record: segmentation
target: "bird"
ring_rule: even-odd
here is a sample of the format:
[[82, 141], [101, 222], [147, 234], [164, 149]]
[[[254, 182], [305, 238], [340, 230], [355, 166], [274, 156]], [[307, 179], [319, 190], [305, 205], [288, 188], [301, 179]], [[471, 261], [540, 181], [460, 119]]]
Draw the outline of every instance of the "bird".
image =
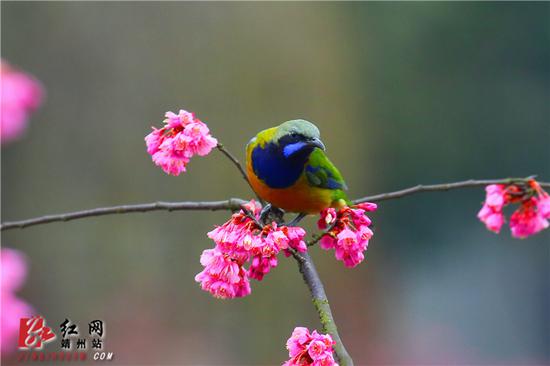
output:
[[347, 187], [342, 175], [325, 154], [326, 147], [321, 140], [319, 129], [312, 123], [303, 119], [295, 119], [283, 123], [278, 126], [263, 130], [250, 140], [246, 147], [246, 170], [250, 184], [258, 196], [269, 203], [269, 207], [274, 206], [287, 212], [292, 212], [300, 214], [294, 221], [300, 219], [309, 214], [317, 214], [329, 207], [340, 208], [350, 203], [345, 192]]

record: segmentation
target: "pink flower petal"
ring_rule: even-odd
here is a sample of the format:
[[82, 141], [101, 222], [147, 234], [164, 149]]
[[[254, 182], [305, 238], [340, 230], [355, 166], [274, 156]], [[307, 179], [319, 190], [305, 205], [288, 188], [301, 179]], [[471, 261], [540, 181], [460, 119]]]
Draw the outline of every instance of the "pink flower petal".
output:
[[192, 157], [196, 155], [204, 156], [210, 153], [212, 149], [216, 147], [218, 143], [216, 139], [211, 136], [208, 127], [191, 113], [181, 109], [178, 114], [171, 112], [166, 112], [164, 121], [165, 126], [160, 129], [153, 128], [153, 132], [145, 137], [147, 151], [152, 157], [153, 162], [167, 173], [176, 176], [186, 171], [186, 167]]
[[2, 143], [15, 139], [21, 135], [26, 128], [27, 120], [30, 116], [40, 105], [43, 99], [44, 91], [39, 81], [30, 75], [15, 69], [2, 60], [0, 60], [0, 125], [0, 138]]

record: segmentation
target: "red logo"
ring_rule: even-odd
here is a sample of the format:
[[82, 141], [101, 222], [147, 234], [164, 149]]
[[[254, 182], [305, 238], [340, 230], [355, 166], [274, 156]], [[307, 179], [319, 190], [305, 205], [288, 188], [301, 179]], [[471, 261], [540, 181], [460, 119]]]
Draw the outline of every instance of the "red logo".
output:
[[44, 344], [54, 340], [56, 336], [49, 327], [46, 326], [45, 319], [41, 316], [34, 316], [31, 318], [20, 318], [20, 328], [18, 345], [19, 349], [42, 349], [43, 345]]

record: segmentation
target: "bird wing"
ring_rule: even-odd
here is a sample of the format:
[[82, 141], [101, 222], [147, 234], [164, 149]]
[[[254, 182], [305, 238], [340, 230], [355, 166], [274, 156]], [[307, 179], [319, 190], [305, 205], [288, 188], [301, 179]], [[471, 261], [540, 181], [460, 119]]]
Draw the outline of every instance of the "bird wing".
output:
[[305, 167], [304, 172], [310, 184], [316, 187], [335, 190], [339, 189], [342, 190], [347, 190], [346, 184], [341, 174], [328, 158], [322, 149], [316, 148], [311, 154], [308, 162]]

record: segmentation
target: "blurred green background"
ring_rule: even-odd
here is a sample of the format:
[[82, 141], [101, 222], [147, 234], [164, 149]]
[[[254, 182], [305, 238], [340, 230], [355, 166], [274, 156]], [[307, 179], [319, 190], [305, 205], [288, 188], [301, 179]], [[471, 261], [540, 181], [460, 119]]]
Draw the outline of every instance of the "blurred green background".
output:
[[[47, 100], [23, 138], [2, 148], [2, 221], [95, 207], [162, 200], [217, 200], [232, 197], [252, 197], [241, 177], [219, 152], [192, 161], [186, 174], [171, 178], [153, 165], [142, 141], [152, 125], [159, 126], [166, 110], [188, 109], [195, 112], [230, 150], [243, 160], [245, 143], [258, 131], [292, 118], [305, 118], [318, 124], [330, 156], [346, 178], [352, 198], [398, 189], [417, 184], [537, 174], [542, 181], [550, 181], [550, 3], [27, 3], [2, 2], [2, 57], [37, 76], [47, 88]], [[550, 362], [550, 267], [549, 230], [525, 241], [512, 239], [507, 228], [498, 236], [488, 232], [476, 217], [484, 193], [482, 188], [418, 195], [383, 203], [374, 215], [375, 233], [365, 262], [356, 269], [347, 269], [328, 252], [312, 248], [343, 339], [357, 364], [544, 364]], [[195, 283], [201, 251], [214, 245], [204, 234], [229, 216], [224, 212], [158, 212], [86, 219], [2, 233], [2, 245], [22, 249], [30, 259], [30, 275], [21, 293], [56, 329], [66, 316], [83, 326], [92, 319], [104, 319], [107, 329], [104, 349], [114, 352], [117, 364], [275, 365], [287, 359], [284, 343], [296, 325], [320, 328], [308, 294], [294, 261], [285, 259], [244, 299], [217, 301]]]

